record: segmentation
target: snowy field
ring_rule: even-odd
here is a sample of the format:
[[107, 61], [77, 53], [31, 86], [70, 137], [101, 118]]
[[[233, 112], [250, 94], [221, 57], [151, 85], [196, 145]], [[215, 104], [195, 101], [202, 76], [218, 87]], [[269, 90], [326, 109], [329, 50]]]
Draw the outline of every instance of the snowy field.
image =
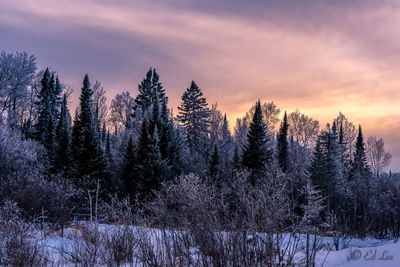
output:
[[[366, 239], [351, 239], [346, 240], [347, 247], [336, 251], [331, 238], [325, 237], [321, 239], [324, 249], [320, 250], [317, 255], [317, 266], [349, 266], [361, 266], [365, 267], [370, 266], [384, 266], [400, 267], [400, 242], [397, 240], [382, 240], [366, 238]], [[84, 241], [86, 223], [82, 223], [76, 226], [64, 229], [62, 237], [60, 231], [45, 233], [38, 231], [34, 233], [33, 239], [44, 248], [46, 256], [51, 262], [49, 265], [66, 266], [76, 266], [73, 262], [78, 253], [80, 257], [92, 257], [91, 253], [96, 250], [95, 257], [101, 258], [101, 249], [88, 246]], [[128, 228], [137, 236], [141, 238], [145, 235], [153, 246], [158, 246], [164, 234], [161, 230], [132, 226]], [[97, 227], [98, 233], [105, 234], [114, 233], [123, 228], [113, 225], [99, 224]], [[140, 258], [134, 258], [133, 263], [124, 265], [125, 266], [142, 266]], [[301, 243], [297, 252], [295, 258], [302, 258], [303, 252]], [[197, 248], [191, 248], [192, 258], [196, 259]], [[297, 260], [297, 266], [305, 266], [304, 262]], [[99, 262], [96, 266], [105, 266], [108, 264]], [[90, 226], [92, 230], [97, 228], [94, 225]], [[331, 249], [325, 249], [330, 247]]]

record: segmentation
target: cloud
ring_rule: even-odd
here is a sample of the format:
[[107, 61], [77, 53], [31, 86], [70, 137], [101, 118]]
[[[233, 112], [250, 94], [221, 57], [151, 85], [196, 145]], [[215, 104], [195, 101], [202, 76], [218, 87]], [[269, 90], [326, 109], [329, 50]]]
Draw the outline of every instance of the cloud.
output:
[[[394, 119], [400, 116], [399, 104], [400, 39], [396, 26], [400, 24], [399, 5], [392, 1], [354, 0], [323, 1], [319, 0], [246, 1], [176, 0], [135, 1], [121, 0], [116, 1], [62, 0], [58, 1], [42, 0], [6, 0], [0, 2], [0, 35], [5, 37], [1, 46], [10, 51], [23, 50], [34, 53], [42, 67], [49, 65], [77, 89], [81, 86], [82, 75], [87, 72], [94, 78], [101, 80], [109, 91], [109, 97], [122, 90], [130, 90], [134, 95], [138, 84], [149, 66], [157, 67], [174, 107], [180, 104], [180, 96], [192, 78], [197, 81], [210, 102], [218, 102], [220, 107], [232, 118], [243, 114], [259, 98], [264, 101], [274, 101], [284, 110], [300, 109], [325, 123], [332, 120], [340, 110], [357, 122], [368, 125], [367, 131], [394, 141], [394, 135], [387, 131], [388, 124], [381, 125], [380, 120], [386, 118]], [[390, 140], [390, 149], [400, 152], [400, 144]], [[396, 160], [395, 166], [400, 169], [400, 160]]]

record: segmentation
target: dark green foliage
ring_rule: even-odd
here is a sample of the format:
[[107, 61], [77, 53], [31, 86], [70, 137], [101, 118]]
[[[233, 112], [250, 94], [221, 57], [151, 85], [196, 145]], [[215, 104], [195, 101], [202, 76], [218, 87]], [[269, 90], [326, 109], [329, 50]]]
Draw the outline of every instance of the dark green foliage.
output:
[[209, 174], [211, 178], [211, 179], [215, 180], [214, 179], [219, 176], [220, 166], [221, 161], [220, 158], [217, 145], [214, 145], [214, 149], [209, 163]]
[[188, 145], [192, 152], [201, 152], [205, 150], [206, 142], [208, 134], [209, 117], [210, 113], [206, 99], [203, 95], [201, 90], [194, 81], [192, 81], [190, 87], [186, 90], [182, 96], [182, 102], [180, 107], [178, 107], [179, 112], [178, 119], [181, 123], [185, 129], [185, 133]]
[[286, 172], [288, 167], [288, 158], [289, 154], [288, 147], [288, 131], [289, 125], [287, 119], [287, 113], [285, 112], [283, 121], [281, 124], [277, 140], [278, 150], [278, 158], [281, 169], [282, 168], [283, 172]]
[[365, 148], [363, 136], [361, 126], [359, 126], [358, 137], [357, 136], [356, 148], [351, 166], [351, 168], [349, 176], [349, 180], [352, 181], [356, 179], [360, 179], [364, 181], [366, 183], [368, 183], [371, 176], [371, 172], [369, 167], [368, 164], [365, 152]]
[[68, 166], [70, 159], [71, 130], [71, 117], [68, 109], [67, 102], [67, 97], [64, 93], [63, 101], [61, 107], [61, 111], [56, 130], [56, 136], [57, 144], [55, 156], [54, 161], [54, 168], [56, 172], [60, 171], [65, 172]]
[[38, 121], [36, 125], [36, 130], [37, 140], [43, 144], [47, 137], [47, 132], [49, 128], [48, 125], [49, 121], [52, 120], [52, 116], [51, 111], [52, 110], [51, 103], [51, 76], [50, 72], [48, 68], [46, 68], [43, 77], [41, 81], [41, 89], [39, 93], [39, 102], [37, 103], [38, 107]]
[[256, 102], [256, 107], [252, 122], [250, 123], [250, 127], [249, 132], [247, 136], [248, 140], [248, 144], [246, 147], [242, 157], [242, 163], [244, 167], [254, 172], [257, 172], [263, 169], [265, 164], [269, 158], [267, 147], [267, 136], [266, 129], [265, 125], [263, 121], [262, 113], [260, 101]]
[[[159, 149], [158, 132], [157, 126], [152, 131], [145, 120], [142, 124], [137, 153], [135, 169], [137, 180], [137, 186], [140, 191], [140, 194], [144, 197], [151, 196], [153, 190], [157, 189], [162, 181], [164, 180], [167, 173], [168, 169], [166, 162], [162, 159], [161, 154]], [[151, 134], [150, 129], [152, 132]]]
[[167, 103], [168, 99], [165, 94], [165, 91], [163, 87], [161, 82], [159, 82], [159, 76], [155, 69], [150, 68], [146, 75], [145, 79], [141, 83], [138, 87], [139, 93], [135, 100], [136, 105], [135, 110], [140, 107], [142, 114], [151, 109], [152, 104], [156, 103], [163, 102]]
[[341, 159], [342, 157], [342, 151], [338, 142], [338, 138], [336, 132], [336, 126], [334, 122], [332, 130], [328, 127], [327, 131], [322, 132], [318, 138], [315, 150], [313, 156], [310, 171], [311, 180], [313, 183], [326, 199], [326, 204], [329, 209], [335, 212], [340, 212], [343, 207], [346, 198], [344, 190], [343, 167]]
[[240, 170], [241, 168], [241, 161], [240, 159], [238, 146], [236, 144], [234, 151], [232, 166], [233, 164], [233, 170], [234, 172]]
[[357, 232], [362, 232], [366, 230], [366, 219], [367, 207], [370, 200], [371, 180], [372, 174], [368, 165], [365, 152], [365, 148], [363, 136], [361, 126], [359, 126], [358, 137], [357, 136], [356, 149], [350, 166], [349, 177], [349, 182], [351, 186], [352, 196], [352, 202], [353, 206], [351, 210], [350, 217], [353, 224], [354, 228]]
[[103, 152], [101, 148], [99, 134], [96, 128], [94, 118], [94, 114], [92, 110], [92, 97], [93, 91], [91, 90], [88, 75], [85, 76], [80, 97], [80, 113], [75, 119], [72, 134], [71, 155], [72, 161], [70, 173], [79, 185], [83, 183], [82, 178], [87, 177], [91, 180], [96, 179], [104, 180], [107, 176], [106, 166]]
[[134, 170], [137, 163], [135, 152], [135, 150], [132, 138], [130, 138], [126, 149], [123, 162], [122, 173], [122, 185], [121, 192], [122, 192], [126, 195], [131, 195], [133, 196], [136, 192], [137, 181], [135, 179], [135, 175]]

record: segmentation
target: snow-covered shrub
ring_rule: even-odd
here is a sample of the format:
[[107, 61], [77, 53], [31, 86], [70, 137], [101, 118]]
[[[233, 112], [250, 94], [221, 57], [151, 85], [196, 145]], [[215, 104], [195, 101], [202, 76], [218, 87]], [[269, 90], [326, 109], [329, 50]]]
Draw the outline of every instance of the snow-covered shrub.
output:
[[104, 220], [110, 223], [124, 224], [125, 225], [134, 223], [134, 218], [133, 209], [130, 203], [130, 199], [126, 198], [122, 199], [118, 198], [117, 194], [111, 195], [109, 201], [102, 204], [100, 208], [101, 210], [101, 214]]
[[160, 190], [156, 194], [153, 202], [148, 206], [153, 219], [154, 226], [169, 227], [179, 227], [186, 228], [206, 226], [207, 227], [214, 227], [217, 221], [216, 216], [215, 198], [216, 196], [214, 189], [204, 182], [197, 176], [193, 174], [179, 176], [176, 180], [163, 184]]
[[93, 266], [99, 262], [100, 255], [101, 251], [101, 234], [98, 228], [98, 224], [86, 223], [88, 224], [81, 224], [78, 229], [81, 235], [76, 237], [72, 240], [72, 244], [70, 249], [62, 251], [62, 255], [67, 261], [79, 266]]
[[0, 265], [11, 266], [41, 266], [47, 264], [47, 258], [40, 243], [30, 238], [29, 231], [30, 229], [28, 224], [21, 218], [21, 212], [16, 203], [7, 200], [0, 208]]
[[125, 263], [133, 263], [134, 259], [134, 254], [136, 247], [137, 243], [135, 234], [131, 226], [124, 225], [119, 225], [109, 231], [104, 232], [101, 236], [101, 240], [102, 248], [100, 257], [102, 262], [109, 266], [120, 266]]

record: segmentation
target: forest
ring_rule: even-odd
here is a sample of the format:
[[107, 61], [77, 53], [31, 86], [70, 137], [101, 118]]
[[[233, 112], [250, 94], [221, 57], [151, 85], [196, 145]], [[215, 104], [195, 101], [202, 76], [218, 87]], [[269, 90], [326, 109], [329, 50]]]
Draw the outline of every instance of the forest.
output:
[[[110, 101], [106, 96], [106, 90], [101, 83], [83, 74], [79, 99], [76, 110], [70, 110], [72, 89], [58, 72], [49, 67], [42, 70], [38, 69], [35, 56], [24, 52], [11, 53], [1, 52], [0, 60], [0, 265], [11, 266], [73, 265], [138, 266], [293, 266], [299, 261], [305, 266], [316, 266], [320, 250], [338, 250], [344, 248], [352, 238], [394, 239], [400, 237], [400, 175], [388, 171], [392, 155], [385, 150], [383, 138], [366, 136], [361, 125], [350, 121], [341, 111], [327, 126], [297, 110], [289, 113], [273, 102], [263, 102], [254, 96], [254, 104], [233, 126], [217, 104], [209, 104], [200, 86], [201, 81], [188, 81], [188, 88], [182, 88], [181, 104], [173, 114], [161, 77], [155, 68], [150, 68], [138, 86], [117, 94]], [[70, 241], [59, 249], [56, 258], [37, 236], [54, 233]], [[330, 239], [332, 246], [327, 249], [325, 239]], [[74, 239], [72, 228], [81, 235]]]

